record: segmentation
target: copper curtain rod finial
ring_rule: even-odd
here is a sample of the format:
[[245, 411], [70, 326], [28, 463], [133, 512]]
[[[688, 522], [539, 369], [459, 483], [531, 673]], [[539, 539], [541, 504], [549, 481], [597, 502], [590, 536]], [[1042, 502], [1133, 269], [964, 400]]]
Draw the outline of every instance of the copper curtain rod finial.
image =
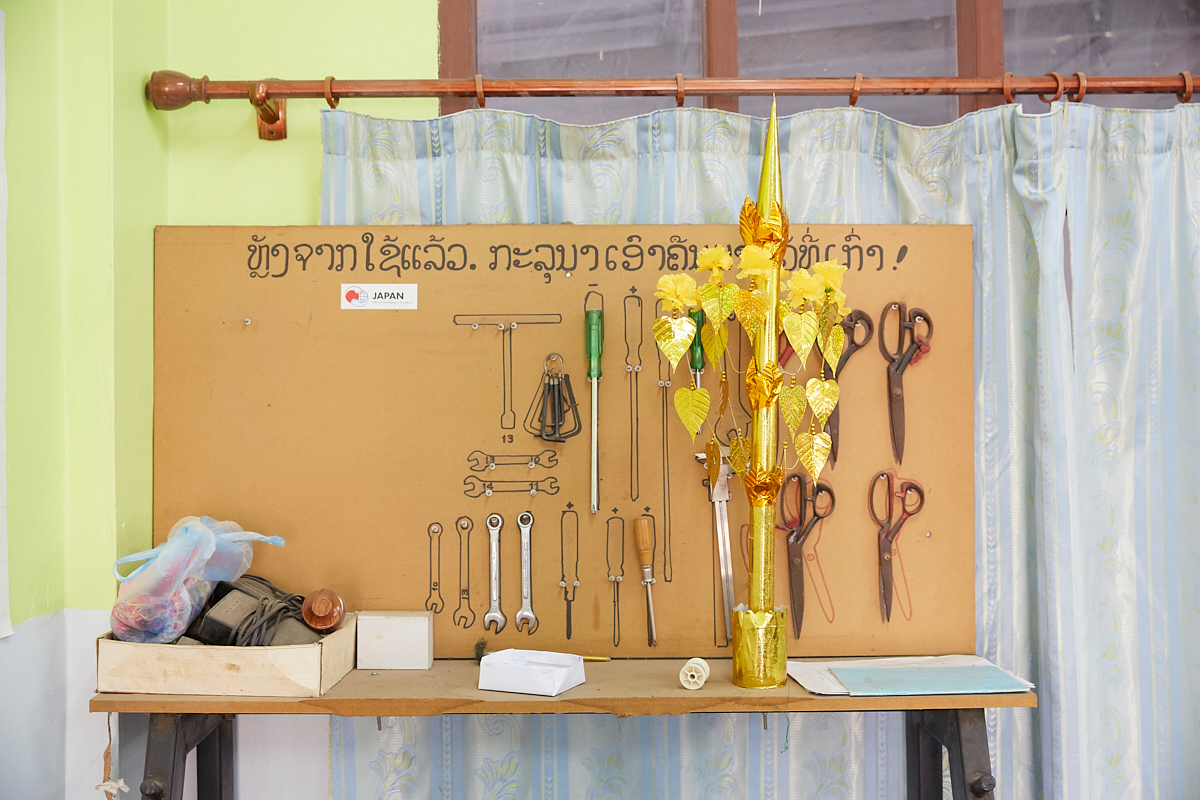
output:
[[165, 70], [153, 72], [145, 87], [145, 96], [157, 110], [175, 110], [186, 107], [195, 101], [210, 102], [208, 94], [209, 80], [207, 74], [198, 80], [178, 72]]

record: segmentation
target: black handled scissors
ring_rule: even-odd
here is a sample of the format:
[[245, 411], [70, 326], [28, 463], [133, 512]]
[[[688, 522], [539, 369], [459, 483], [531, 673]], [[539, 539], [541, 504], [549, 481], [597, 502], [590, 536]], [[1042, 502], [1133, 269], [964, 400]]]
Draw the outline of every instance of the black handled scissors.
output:
[[783, 494], [781, 509], [784, 526], [776, 525], [776, 529], [788, 532], [787, 539], [793, 626], [796, 637], [800, 637], [804, 612], [804, 580], [803, 569], [805, 561], [803, 546], [816, 524], [831, 515], [835, 506], [835, 495], [827, 483], [817, 482], [811, 485], [811, 494], [809, 480], [805, 475], [797, 473], [790, 476]]
[[[868, 492], [868, 500], [871, 516], [879, 528], [877, 533], [878, 545], [881, 615], [884, 622], [890, 621], [893, 592], [893, 564], [896, 547], [895, 541], [905, 521], [921, 511], [926, 499], [921, 485], [911, 481], [901, 481], [897, 490], [895, 473], [890, 470], [883, 470], [873, 477]], [[910, 501], [910, 495], [916, 499]]]
[[[923, 353], [929, 349], [928, 342], [933, 333], [933, 323], [928, 313], [919, 308], [908, 310], [906, 304], [899, 302], [890, 302], [884, 308], [880, 316], [878, 341], [881, 353], [890, 362], [887, 368], [888, 401], [893, 451], [897, 463], [902, 463], [905, 439], [905, 414], [904, 409], [903, 374], [920, 349]], [[895, 350], [887, 343], [888, 332], [885, 324], [891, 311], [898, 311], [898, 325]], [[922, 323], [926, 331], [922, 334], [917, 332], [917, 323]]]
[[[874, 334], [874, 325], [868, 314], [860, 310], [853, 310], [840, 323], [845, 333], [845, 343], [834, 374], [835, 380], [839, 378], [850, 357], [869, 342]], [[836, 463], [838, 451], [840, 420], [840, 404], [835, 406], [827, 422], [826, 429], [831, 438], [830, 467]], [[860, 343], [857, 338], [857, 332], [860, 328], [865, 329], [866, 334]]]

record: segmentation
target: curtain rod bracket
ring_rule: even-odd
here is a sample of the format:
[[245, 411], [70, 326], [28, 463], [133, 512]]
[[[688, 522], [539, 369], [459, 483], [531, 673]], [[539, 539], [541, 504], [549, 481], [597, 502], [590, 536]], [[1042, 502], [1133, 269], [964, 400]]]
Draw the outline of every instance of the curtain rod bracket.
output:
[[286, 98], [270, 99], [267, 82], [252, 83], [248, 84], [248, 94], [250, 102], [257, 112], [257, 121], [258, 137], [263, 140], [274, 141], [286, 139], [287, 134], [286, 119]]

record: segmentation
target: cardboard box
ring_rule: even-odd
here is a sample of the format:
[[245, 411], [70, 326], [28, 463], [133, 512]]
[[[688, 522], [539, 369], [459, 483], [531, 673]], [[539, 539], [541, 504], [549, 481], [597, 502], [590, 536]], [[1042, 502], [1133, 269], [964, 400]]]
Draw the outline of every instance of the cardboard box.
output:
[[548, 696], [555, 696], [585, 682], [584, 663], [579, 655], [555, 652], [509, 649], [483, 656], [481, 663], [478, 686], [479, 690], [489, 690]]
[[356, 632], [356, 614], [348, 613], [343, 627], [314, 644], [276, 647], [240, 647], [139, 644], [117, 641], [110, 632], [97, 640], [97, 692], [113, 693], [280, 697], [320, 697], [354, 667]]
[[357, 669], [430, 669], [433, 664], [433, 611], [363, 611], [359, 615]]

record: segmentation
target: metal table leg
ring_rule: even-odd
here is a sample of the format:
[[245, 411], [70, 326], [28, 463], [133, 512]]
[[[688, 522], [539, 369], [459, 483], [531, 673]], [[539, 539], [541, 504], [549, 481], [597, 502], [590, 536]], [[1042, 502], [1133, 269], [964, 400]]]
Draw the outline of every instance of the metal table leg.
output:
[[212, 714], [150, 714], [147, 740], [144, 779], [140, 787], [143, 800], [182, 800], [186, 756], [194, 747], [197, 751], [197, 800], [234, 800], [234, 717]]
[[942, 788], [942, 747], [948, 754], [953, 800], [968, 800], [975, 798], [994, 800], [993, 791], [996, 784], [991, 768], [984, 713], [983, 709], [944, 709], [906, 712], [907, 780], [909, 800], [940, 800]]

